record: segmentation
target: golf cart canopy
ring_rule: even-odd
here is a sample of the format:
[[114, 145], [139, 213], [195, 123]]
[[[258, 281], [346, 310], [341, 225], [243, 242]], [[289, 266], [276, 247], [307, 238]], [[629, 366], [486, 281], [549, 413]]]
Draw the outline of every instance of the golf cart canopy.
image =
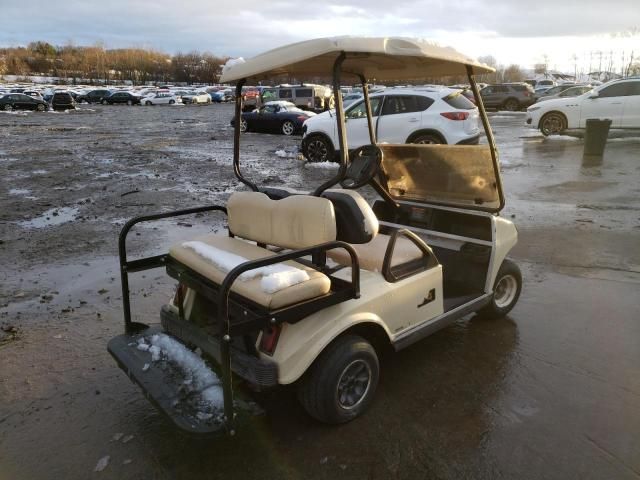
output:
[[331, 72], [338, 56], [344, 52], [346, 57], [342, 65], [342, 71], [346, 74], [351, 74], [381, 81], [406, 80], [419, 80], [429, 76], [467, 75], [469, 66], [473, 75], [494, 72], [493, 68], [472, 59], [449, 47], [441, 47], [423, 40], [397, 37], [362, 37], [340, 36], [336, 37], [313, 39], [288, 45], [271, 50], [244, 61], [240, 59], [231, 60], [225, 65], [220, 79], [222, 83], [237, 81], [243, 79], [255, 81], [282, 75], [302, 77], [324, 76]]

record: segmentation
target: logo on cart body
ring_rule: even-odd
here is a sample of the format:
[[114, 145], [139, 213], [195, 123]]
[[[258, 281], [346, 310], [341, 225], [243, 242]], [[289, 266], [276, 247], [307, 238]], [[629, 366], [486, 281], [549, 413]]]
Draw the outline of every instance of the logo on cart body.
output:
[[424, 299], [422, 303], [417, 306], [417, 308], [420, 308], [430, 303], [434, 300], [435, 300], [435, 289], [431, 289], [428, 293], [428, 294]]

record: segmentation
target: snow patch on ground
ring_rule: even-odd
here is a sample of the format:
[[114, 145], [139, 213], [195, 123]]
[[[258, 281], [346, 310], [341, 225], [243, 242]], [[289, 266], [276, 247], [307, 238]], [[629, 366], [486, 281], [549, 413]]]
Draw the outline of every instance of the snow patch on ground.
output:
[[75, 219], [79, 211], [79, 209], [75, 207], [64, 207], [62, 208], [53, 208], [44, 212], [39, 216], [32, 219], [18, 222], [19, 225], [26, 228], [41, 228], [58, 225], [72, 221]]
[[281, 158], [298, 158], [300, 152], [296, 151], [287, 151], [283, 149], [281, 149], [275, 151], [275, 155]]
[[331, 170], [335, 170], [339, 168], [340, 164], [336, 162], [309, 162], [305, 163], [304, 168], [323, 169]]
[[107, 455], [101, 458], [100, 458], [94, 470], [96, 472], [100, 472], [104, 470], [108, 465], [109, 463], [110, 457], [111, 456]]

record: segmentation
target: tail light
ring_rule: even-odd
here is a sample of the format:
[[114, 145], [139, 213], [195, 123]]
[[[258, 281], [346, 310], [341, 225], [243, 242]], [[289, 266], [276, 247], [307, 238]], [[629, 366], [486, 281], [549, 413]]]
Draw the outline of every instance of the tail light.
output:
[[440, 115], [448, 119], [456, 121], [466, 120], [469, 116], [469, 112], [444, 112], [440, 113]]
[[305, 115], [301, 115], [297, 117], [298, 120], [303, 122], [307, 120], [309, 117]]
[[278, 325], [268, 327], [262, 331], [262, 335], [259, 348], [261, 352], [271, 356], [274, 352], [277, 345], [282, 326]]
[[532, 95], [529, 91], [524, 91], [523, 93], [525, 97], [528, 97]]

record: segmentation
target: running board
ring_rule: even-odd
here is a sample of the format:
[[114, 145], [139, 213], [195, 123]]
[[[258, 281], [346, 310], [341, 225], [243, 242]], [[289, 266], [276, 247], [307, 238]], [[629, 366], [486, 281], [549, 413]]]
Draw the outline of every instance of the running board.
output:
[[[230, 433], [223, 418], [223, 411], [217, 416], [202, 412], [193, 401], [194, 395], [185, 389], [184, 376], [174, 367], [162, 361], [152, 362], [150, 352], [137, 349], [137, 342], [139, 338], [146, 337], [163, 332], [159, 326], [154, 326], [136, 334], [122, 334], [111, 339], [108, 344], [108, 351], [114, 358], [119, 366], [129, 377], [133, 382], [140, 386], [145, 396], [153, 404], [177, 426], [182, 430], [192, 434], [218, 436]], [[236, 417], [234, 423], [234, 428], [238, 427], [251, 416], [262, 414], [263, 410], [253, 402], [241, 401], [237, 396], [234, 402]]]
[[459, 319], [469, 314], [477, 311], [489, 303], [492, 297], [493, 293], [482, 295], [469, 302], [459, 306], [433, 319], [416, 326], [407, 331], [403, 332], [397, 336], [393, 344], [395, 350], [398, 351], [409, 346], [414, 343], [421, 340], [437, 331], [450, 325]]

